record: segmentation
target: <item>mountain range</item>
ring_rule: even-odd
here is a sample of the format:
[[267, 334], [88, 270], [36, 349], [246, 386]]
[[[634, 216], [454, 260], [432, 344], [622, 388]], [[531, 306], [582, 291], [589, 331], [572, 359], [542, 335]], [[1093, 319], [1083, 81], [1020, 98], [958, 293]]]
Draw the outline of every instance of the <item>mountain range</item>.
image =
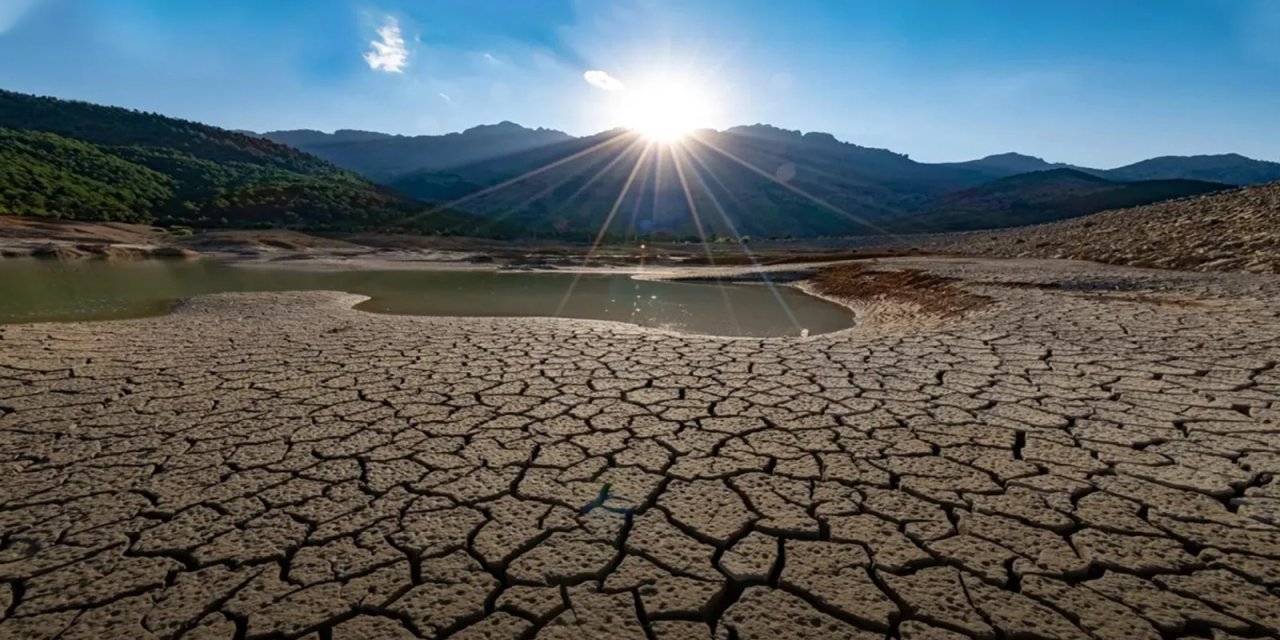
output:
[[[385, 180], [423, 171], [442, 171], [492, 159], [545, 145], [573, 140], [574, 136], [557, 130], [542, 128], [530, 129], [509, 121], [478, 126], [461, 132], [438, 135], [407, 136], [355, 130], [338, 130], [330, 134], [313, 130], [286, 130], [263, 133], [262, 137], [297, 148], [374, 179]], [[952, 169], [990, 178], [1063, 168], [1074, 169], [1114, 181], [1128, 181], [1162, 179], [1190, 179], [1242, 186], [1280, 180], [1280, 163], [1253, 159], [1234, 153], [1186, 156], [1161, 156], [1110, 169], [1100, 169], [1047, 161], [1039, 157], [1009, 152], [962, 162], [938, 163], [916, 163], [941, 170]], [[831, 134], [819, 132], [803, 133], [762, 124], [731, 127], [724, 132], [779, 142], [786, 145], [843, 145], [847, 148], [873, 152], [880, 151], [905, 160], [907, 155], [840, 142]]]
[[347, 131], [324, 134], [312, 131], [270, 132], [266, 138], [294, 145], [419, 199], [446, 202], [540, 236], [605, 229], [611, 234], [691, 236], [811, 236], [972, 229], [1042, 222], [1209, 192], [1230, 186], [1280, 180], [1280, 164], [1233, 155], [1156, 158], [1109, 170], [1079, 167], [1015, 153], [1000, 154], [966, 162], [922, 164], [901, 153], [843, 142], [828, 133], [792, 131], [762, 124], [693, 132], [682, 144], [667, 147], [646, 145], [633, 133], [619, 129], [581, 138], [506, 122], [443, 136], [390, 137]]
[[270, 140], [302, 150], [375, 180], [389, 179], [414, 171], [440, 170], [495, 158], [570, 139], [569, 134], [549, 129], [529, 129], [508, 121], [496, 124], [475, 126], [462, 132], [431, 136], [405, 136], [354, 130], [338, 130], [330, 134], [309, 130], [276, 131], [262, 135]]
[[131, 110], [0, 91], [0, 213], [210, 227], [286, 227], [315, 230], [415, 232], [576, 240], [631, 237], [675, 238], [823, 236], [987, 228], [1044, 222], [1226, 189], [1234, 185], [1280, 180], [1280, 165], [1232, 155], [1157, 158], [1110, 170], [1072, 167], [1014, 153], [955, 163], [920, 163], [901, 153], [843, 142], [828, 133], [792, 131], [761, 124], [695, 132], [676, 145], [651, 144], [632, 131], [617, 129], [583, 137], [505, 122], [441, 136], [401, 136], [350, 129], [327, 133], [306, 130], [252, 134]]

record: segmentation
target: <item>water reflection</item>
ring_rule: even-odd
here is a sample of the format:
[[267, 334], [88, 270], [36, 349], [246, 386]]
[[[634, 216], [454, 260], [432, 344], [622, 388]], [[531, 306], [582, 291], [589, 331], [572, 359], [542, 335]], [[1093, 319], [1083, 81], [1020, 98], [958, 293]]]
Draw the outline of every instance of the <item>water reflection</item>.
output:
[[798, 335], [796, 324], [814, 334], [843, 329], [853, 324], [848, 310], [784, 287], [777, 296], [762, 286], [641, 281], [622, 275], [583, 274], [576, 278], [569, 274], [456, 271], [321, 271], [239, 267], [213, 261], [166, 262], [162, 261], [117, 262], [99, 261], [46, 262], [29, 260], [0, 260], [0, 322], [128, 318], [165, 313], [175, 300], [202, 294], [233, 291], [341, 290], [372, 297], [357, 308], [378, 313], [459, 316], [556, 316], [617, 321], [684, 332], [744, 336]]

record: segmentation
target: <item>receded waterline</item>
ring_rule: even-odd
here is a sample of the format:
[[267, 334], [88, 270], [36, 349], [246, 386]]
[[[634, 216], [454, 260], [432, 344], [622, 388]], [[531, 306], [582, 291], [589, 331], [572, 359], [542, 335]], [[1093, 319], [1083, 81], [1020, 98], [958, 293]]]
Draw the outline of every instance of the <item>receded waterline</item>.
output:
[[178, 261], [49, 261], [8, 259], [0, 262], [0, 323], [121, 319], [165, 314], [176, 300], [214, 293], [328, 290], [345, 291], [370, 297], [356, 308], [375, 313], [442, 316], [553, 317], [608, 320], [687, 333], [733, 336], [796, 336], [798, 326], [814, 335], [852, 327], [854, 315], [848, 309], [787, 287], [776, 293], [758, 284], [641, 280], [625, 274], [577, 274], [565, 273], [534, 273], [463, 270], [316, 270], [234, 265], [212, 260]]

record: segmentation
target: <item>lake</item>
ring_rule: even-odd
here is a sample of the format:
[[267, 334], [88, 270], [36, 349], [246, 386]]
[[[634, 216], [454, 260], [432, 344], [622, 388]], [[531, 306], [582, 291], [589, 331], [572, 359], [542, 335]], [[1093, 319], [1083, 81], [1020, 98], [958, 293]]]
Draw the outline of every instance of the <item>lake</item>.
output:
[[814, 335], [851, 327], [854, 319], [850, 310], [787, 287], [772, 288], [761, 284], [688, 283], [636, 280], [626, 275], [539, 273], [487, 271], [363, 270], [331, 271], [239, 266], [211, 260], [175, 261], [113, 261], [101, 260], [49, 261], [0, 258], [0, 322], [96, 320], [139, 317], [166, 314], [177, 300], [199, 295], [223, 292], [337, 290], [370, 296], [355, 308], [376, 313], [449, 316], [540, 316], [608, 320], [689, 333], [741, 336], [798, 336], [804, 328]]

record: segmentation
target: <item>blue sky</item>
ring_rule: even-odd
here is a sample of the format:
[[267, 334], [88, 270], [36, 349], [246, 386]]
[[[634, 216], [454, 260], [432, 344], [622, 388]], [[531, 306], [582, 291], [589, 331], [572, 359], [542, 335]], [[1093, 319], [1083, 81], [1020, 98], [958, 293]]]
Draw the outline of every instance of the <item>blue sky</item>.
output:
[[625, 92], [604, 91], [583, 80], [585, 70], [600, 70], [630, 86], [658, 76], [679, 76], [714, 104], [703, 116], [708, 127], [765, 122], [792, 129], [829, 131], [843, 140], [900, 151], [925, 162], [959, 160], [1013, 150], [1055, 160], [1109, 168], [1155, 155], [1232, 152], [1280, 161], [1280, 0], [1085, 0], [1063, 3], [1007, 1], [626, 0], [0, 0], [0, 88], [141, 108], [227, 127], [257, 130], [358, 128], [410, 134], [447, 132], [504, 119], [586, 135], [618, 124]]

